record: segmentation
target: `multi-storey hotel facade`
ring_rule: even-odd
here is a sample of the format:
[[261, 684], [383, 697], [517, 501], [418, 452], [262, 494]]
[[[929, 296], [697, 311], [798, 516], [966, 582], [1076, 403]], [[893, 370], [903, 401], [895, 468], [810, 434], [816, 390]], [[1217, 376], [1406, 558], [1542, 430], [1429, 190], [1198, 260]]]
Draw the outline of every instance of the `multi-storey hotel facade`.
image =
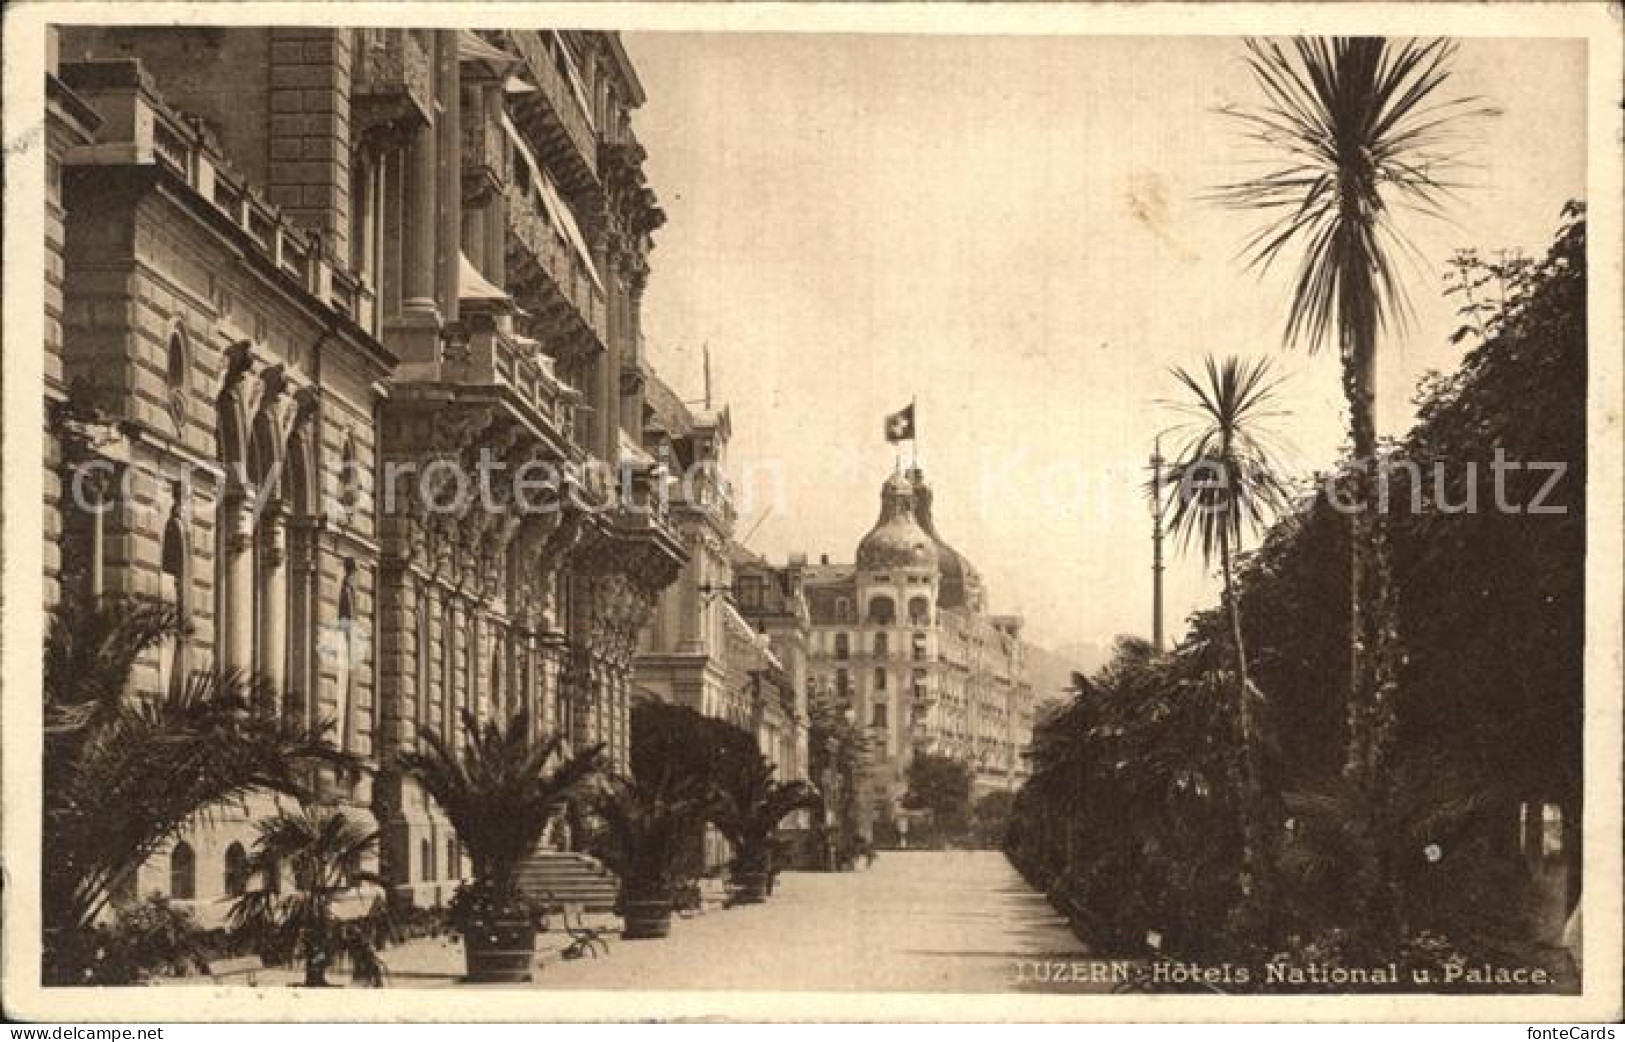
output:
[[[646, 365], [640, 315], [653, 233], [663, 221], [630, 120], [644, 91], [615, 33], [374, 29], [60, 28], [48, 71], [46, 587], [49, 601], [84, 592], [157, 596], [184, 613], [190, 633], [142, 661], [135, 686], [152, 693], [214, 664], [263, 674], [291, 714], [336, 721], [335, 741], [377, 769], [334, 796], [384, 832], [382, 866], [396, 900], [430, 903], [448, 898], [464, 862], [449, 824], [391, 762], [430, 731], [450, 736], [464, 710], [482, 718], [528, 710], [536, 728], [603, 745], [624, 765], [637, 635], [689, 556], [668, 509], [670, 474], [644, 447]], [[190, 902], [208, 919], [223, 907], [263, 806], [252, 800], [199, 826], [142, 870], [135, 886]]]
[[832, 563], [826, 558], [808, 567], [803, 583], [810, 609], [809, 671], [813, 688], [842, 707], [868, 738], [867, 765], [859, 786], [859, 825], [879, 842], [906, 838], [908, 814], [902, 805], [909, 763], [918, 751], [950, 756], [971, 767], [974, 797], [1018, 787], [1027, 772], [1025, 753], [1032, 734], [1034, 693], [1025, 672], [1021, 617], [988, 613], [984, 584], [974, 565], [938, 535], [932, 508], [932, 489], [918, 467], [893, 474], [882, 484], [880, 518], [858, 544], [854, 563]]

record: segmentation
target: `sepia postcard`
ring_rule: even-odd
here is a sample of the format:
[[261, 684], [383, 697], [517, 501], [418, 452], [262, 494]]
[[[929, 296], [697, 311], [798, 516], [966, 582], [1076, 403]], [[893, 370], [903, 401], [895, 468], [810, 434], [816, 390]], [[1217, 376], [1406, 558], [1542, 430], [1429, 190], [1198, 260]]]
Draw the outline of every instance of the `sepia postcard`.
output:
[[1621, 10], [1619, 4], [930, 4], [14, 3], [4, 13], [3, 1012], [36, 1021], [1614, 1021], [1621, 1016], [1622, 357]]

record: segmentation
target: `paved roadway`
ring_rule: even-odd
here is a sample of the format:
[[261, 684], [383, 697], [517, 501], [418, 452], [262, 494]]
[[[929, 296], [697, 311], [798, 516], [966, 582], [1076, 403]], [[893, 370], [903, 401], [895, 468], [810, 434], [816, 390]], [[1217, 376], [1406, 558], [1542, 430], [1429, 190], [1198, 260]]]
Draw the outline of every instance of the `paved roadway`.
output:
[[[993, 852], [886, 852], [869, 869], [851, 873], [785, 873], [768, 904], [712, 911], [696, 918], [675, 920], [671, 937], [658, 941], [613, 942], [609, 957], [568, 962], [548, 961], [531, 987], [546, 989], [594, 988], [867, 991], [1006, 992], [1019, 989], [1046, 964], [1085, 958], [1083, 948], [1043, 898], [1024, 883], [1001, 854]], [[1110, 984], [1035, 985], [1044, 992], [1109, 991]]]

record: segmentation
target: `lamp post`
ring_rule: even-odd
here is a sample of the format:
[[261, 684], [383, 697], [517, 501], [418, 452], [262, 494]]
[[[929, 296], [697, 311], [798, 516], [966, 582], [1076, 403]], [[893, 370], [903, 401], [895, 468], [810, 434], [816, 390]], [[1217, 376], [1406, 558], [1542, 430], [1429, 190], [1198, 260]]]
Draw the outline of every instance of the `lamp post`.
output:
[[1163, 524], [1162, 469], [1164, 460], [1160, 453], [1160, 435], [1155, 439], [1150, 463], [1152, 472], [1150, 506], [1153, 524], [1153, 648], [1160, 654], [1164, 649], [1163, 608]]

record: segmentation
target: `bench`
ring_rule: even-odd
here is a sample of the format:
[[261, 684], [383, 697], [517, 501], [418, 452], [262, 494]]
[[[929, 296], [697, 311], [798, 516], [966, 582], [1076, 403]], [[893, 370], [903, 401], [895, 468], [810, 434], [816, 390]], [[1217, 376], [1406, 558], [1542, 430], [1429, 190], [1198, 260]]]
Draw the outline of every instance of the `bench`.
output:
[[609, 946], [600, 929], [586, 925], [584, 919], [586, 908], [582, 901], [558, 901], [548, 894], [543, 903], [545, 910], [549, 913], [558, 912], [560, 926], [571, 940], [560, 952], [562, 959], [571, 960], [589, 956], [596, 959], [600, 948], [607, 957]]
[[246, 983], [250, 986], [257, 986], [257, 975], [266, 968], [259, 956], [242, 956], [209, 961], [206, 965], [206, 970], [210, 978], [223, 982], [229, 982], [236, 978], [246, 978]]

